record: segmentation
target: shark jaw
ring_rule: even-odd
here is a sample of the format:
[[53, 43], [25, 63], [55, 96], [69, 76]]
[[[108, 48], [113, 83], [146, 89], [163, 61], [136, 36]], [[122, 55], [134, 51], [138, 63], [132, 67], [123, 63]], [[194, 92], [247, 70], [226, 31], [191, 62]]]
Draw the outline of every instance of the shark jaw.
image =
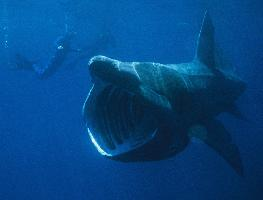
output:
[[155, 118], [138, 98], [136, 94], [130, 92], [111, 83], [104, 81], [97, 77], [93, 77], [93, 85], [86, 100], [83, 108], [83, 112], [90, 139], [100, 154], [109, 157], [113, 157], [133, 150], [142, 146], [151, 140], [155, 135], [157, 131]]

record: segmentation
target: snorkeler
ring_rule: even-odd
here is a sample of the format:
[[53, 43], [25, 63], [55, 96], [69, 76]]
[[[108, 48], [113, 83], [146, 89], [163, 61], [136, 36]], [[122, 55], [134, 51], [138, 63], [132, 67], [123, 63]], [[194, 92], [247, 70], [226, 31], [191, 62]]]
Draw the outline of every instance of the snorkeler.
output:
[[63, 36], [59, 37], [55, 43], [56, 48], [54, 54], [51, 58], [46, 65], [42, 66], [37, 64], [36, 63], [29, 60], [24, 56], [20, 54], [16, 54], [15, 59], [16, 69], [20, 69], [31, 70], [35, 71], [39, 76], [41, 78], [47, 78], [57, 71], [58, 68], [62, 65], [69, 53], [74, 52], [79, 52], [82, 50], [76, 49], [72, 49], [71, 46], [71, 41], [73, 37], [76, 34], [73, 32], [68, 32]]
[[55, 72], [56, 72], [58, 68], [62, 65], [69, 53], [74, 52], [81, 52], [81, 50], [79, 49], [72, 49], [71, 46], [71, 41], [75, 34], [75, 33], [70, 32], [72, 33], [67, 33], [63, 36], [58, 38], [55, 44], [56, 45], [56, 49], [55, 53], [51, 58], [48, 63], [44, 68], [36, 69], [37, 71], [38, 69], [38, 73], [42, 78], [46, 78], [50, 76]]
[[110, 46], [115, 46], [115, 39], [109, 31], [107, 31], [98, 36], [92, 43], [85, 46], [80, 49], [73, 49], [71, 46], [71, 41], [76, 33], [72, 32], [68, 32], [63, 36], [59, 37], [55, 43], [55, 47], [56, 46], [54, 55], [51, 58], [46, 65], [43, 66], [38, 64], [35, 62], [29, 60], [24, 56], [20, 54], [16, 54], [15, 61], [16, 65], [16, 69], [23, 69], [32, 70], [36, 72], [39, 76], [39, 77], [44, 79], [49, 77], [55, 73], [58, 69], [64, 62], [69, 54], [73, 52], [78, 53], [78, 54], [72, 61], [67, 64], [69, 66], [76, 66], [79, 62], [85, 60], [83, 59], [88, 59], [97, 54], [101, 54], [106, 49]]
[[105, 50], [106, 50], [110, 47], [115, 47], [116, 45], [116, 41], [114, 37], [111, 32], [107, 30], [98, 35], [96, 39], [91, 43], [83, 47], [82, 47], [80, 52], [72, 61], [67, 64], [70, 66], [75, 66], [81, 61], [86, 60], [84, 59], [89, 59], [94, 56], [99, 54], [103, 54]]

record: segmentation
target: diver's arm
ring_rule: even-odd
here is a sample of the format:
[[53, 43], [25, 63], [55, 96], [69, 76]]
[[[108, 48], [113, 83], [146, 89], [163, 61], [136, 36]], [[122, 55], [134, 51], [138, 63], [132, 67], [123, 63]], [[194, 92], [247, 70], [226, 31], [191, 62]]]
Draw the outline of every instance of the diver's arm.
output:
[[72, 48], [68, 51], [78, 53], [80, 53], [84, 51], [80, 49], [74, 49]]

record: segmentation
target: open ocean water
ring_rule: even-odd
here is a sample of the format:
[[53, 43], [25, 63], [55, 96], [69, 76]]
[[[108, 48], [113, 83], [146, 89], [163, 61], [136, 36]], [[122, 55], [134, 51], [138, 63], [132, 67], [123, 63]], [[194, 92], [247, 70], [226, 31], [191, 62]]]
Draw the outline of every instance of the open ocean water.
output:
[[[37, 199], [50, 200], [154, 200], [167, 199], [190, 200], [263, 200], [263, 34], [263, 4], [262, 0], [133, 0], [0, 0], [0, 152], [0, 200], [33, 200]], [[115, 161], [105, 158], [99, 154], [90, 141], [82, 115], [82, 107], [91, 85], [91, 81], [88, 71], [88, 59], [96, 55], [103, 55], [125, 61], [145, 61], [165, 63], [178, 63], [191, 61], [194, 56], [197, 39], [204, 14], [207, 9], [210, 14], [215, 28], [216, 40], [232, 68], [247, 84], [246, 92], [238, 99], [237, 105], [247, 120], [240, 120], [224, 113], [220, 117], [239, 149], [244, 168], [244, 176], [239, 176], [216, 152], [201, 142], [193, 140], [183, 152], [171, 158], [162, 161], [125, 163]], [[73, 33], [70, 43], [72, 51], [63, 58], [61, 63], [55, 62], [56, 72], [44, 79], [29, 69], [17, 69], [26, 66], [48, 66], [54, 57], [59, 40], [67, 32]]]

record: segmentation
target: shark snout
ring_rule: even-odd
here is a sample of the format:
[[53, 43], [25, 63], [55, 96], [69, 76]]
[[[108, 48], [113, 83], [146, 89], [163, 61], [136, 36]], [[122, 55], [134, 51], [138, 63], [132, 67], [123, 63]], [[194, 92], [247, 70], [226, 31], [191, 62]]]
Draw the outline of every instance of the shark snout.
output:
[[91, 59], [89, 63], [89, 68], [90, 74], [93, 80], [94, 81], [98, 79], [108, 83], [110, 83], [118, 87], [136, 86], [140, 83], [140, 79], [134, 66], [132, 63], [125, 63], [103, 56], [96, 56], [92, 58]]
[[92, 58], [91, 59], [89, 62], [89, 71], [92, 78], [98, 78], [104, 81], [105, 81], [109, 82], [111, 78], [114, 74], [118, 73], [119, 69], [118, 68], [118, 63], [114, 60], [104, 56], [96, 56]]

